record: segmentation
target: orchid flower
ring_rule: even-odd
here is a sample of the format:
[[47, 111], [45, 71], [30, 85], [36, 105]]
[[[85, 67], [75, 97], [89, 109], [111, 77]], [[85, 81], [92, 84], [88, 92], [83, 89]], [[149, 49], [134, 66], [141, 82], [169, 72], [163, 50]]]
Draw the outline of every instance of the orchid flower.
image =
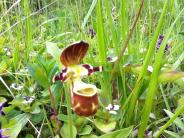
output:
[[61, 62], [64, 66], [60, 73], [53, 77], [53, 84], [55, 81], [68, 82], [70, 85], [71, 89], [72, 106], [75, 113], [81, 116], [89, 116], [95, 114], [98, 108], [98, 98], [97, 94], [98, 90], [95, 85], [83, 83], [81, 79], [85, 76], [89, 76], [98, 71], [102, 71], [102, 67], [93, 67], [92, 65], [88, 64], [80, 64], [80, 63], [86, 54], [89, 47], [89, 44], [83, 41], [81, 41], [76, 43], [72, 44], [63, 50], [60, 57]]

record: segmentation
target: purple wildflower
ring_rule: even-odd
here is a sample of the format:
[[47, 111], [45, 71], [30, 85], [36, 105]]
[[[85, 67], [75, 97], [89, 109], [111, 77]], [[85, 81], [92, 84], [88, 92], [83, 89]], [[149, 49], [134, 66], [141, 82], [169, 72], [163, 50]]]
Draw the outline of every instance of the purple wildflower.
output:
[[[2, 101], [4, 102], [0, 102], [0, 115], [3, 115], [4, 117], [5, 114], [3, 110], [2, 110], [5, 105], [5, 102], [7, 101]], [[1, 137], [0, 136], [0, 138], [1, 138]]]
[[[159, 35], [156, 46], [156, 51], [158, 51], [164, 38], [164, 35]], [[164, 52], [165, 54], [169, 49], [170, 48], [169, 44], [166, 44], [166, 46]]]
[[96, 35], [96, 33], [93, 28], [90, 28], [88, 33], [91, 38], [94, 38]]
[[1, 126], [0, 129], [0, 138], [10, 138], [10, 136], [5, 136], [3, 135], [4, 129], [1, 129]]

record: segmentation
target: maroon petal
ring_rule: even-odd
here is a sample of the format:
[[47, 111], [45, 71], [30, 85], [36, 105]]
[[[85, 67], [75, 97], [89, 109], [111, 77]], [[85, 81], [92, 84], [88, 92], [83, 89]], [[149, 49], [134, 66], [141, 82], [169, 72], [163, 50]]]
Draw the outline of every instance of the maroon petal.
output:
[[67, 73], [67, 69], [68, 68], [64, 67], [61, 72], [53, 77], [52, 81], [54, 84], [57, 80], [58, 81], [64, 82], [67, 78], [67, 76], [66, 71]]
[[72, 65], [76, 65], [79, 64], [86, 54], [89, 46], [89, 44], [83, 41], [82, 41], [75, 43], [71, 45], [66, 48], [65, 48], [60, 57], [60, 59], [63, 65], [68, 66]]
[[88, 64], [83, 64], [82, 66], [88, 70], [88, 76], [92, 75], [93, 73], [98, 71], [102, 71], [102, 66], [96, 67], [94, 67]]

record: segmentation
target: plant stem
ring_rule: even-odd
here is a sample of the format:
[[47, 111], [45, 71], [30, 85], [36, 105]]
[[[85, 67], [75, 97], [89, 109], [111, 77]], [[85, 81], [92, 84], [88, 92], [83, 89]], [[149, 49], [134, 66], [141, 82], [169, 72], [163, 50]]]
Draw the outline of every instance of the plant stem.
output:
[[54, 97], [52, 93], [50, 88], [49, 87], [49, 92], [52, 105], [54, 111], [54, 115], [57, 116], [56, 105], [55, 107]]
[[135, 18], [129, 33], [127, 38], [118, 56], [118, 57], [117, 61], [116, 61], [111, 73], [112, 78], [113, 77], [115, 72], [116, 72], [118, 66], [121, 59], [124, 54], [125, 51], [128, 46], [128, 44], [132, 35], [136, 25], [139, 17], [141, 13], [141, 11], [143, 8], [144, 0], [142, 0], [140, 6], [139, 10]]
[[54, 133], [52, 129], [51, 125], [47, 117], [47, 115], [44, 107], [43, 105], [43, 110], [45, 118], [47, 122], [47, 124], [53, 138], [54, 138]]
[[68, 128], [70, 133], [69, 134], [69, 138], [73, 138], [73, 128], [72, 119], [71, 106], [71, 100], [70, 96], [71, 98], [69, 87], [68, 89], [68, 85], [65, 90], [67, 102], [67, 108], [68, 118], [69, 126], [68, 124], [69, 128]]

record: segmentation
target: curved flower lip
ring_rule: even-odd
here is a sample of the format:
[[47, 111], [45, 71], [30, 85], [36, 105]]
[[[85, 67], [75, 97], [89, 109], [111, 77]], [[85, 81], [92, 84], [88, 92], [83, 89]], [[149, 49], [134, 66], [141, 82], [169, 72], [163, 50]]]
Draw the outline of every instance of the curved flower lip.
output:
[[81, 81], [75, 81], [74, 84], [72, 92], [78, 94], [76, 95], [80, 95], [84, 97], [91, 97], [95, 95], [96, 93], [97, 95], [98, 90], [95, 85], [89, 84], [87, 84]]
[[75, 65], [79, 64], [86, 54], [88, 50], [89, 46], [90, 45], [86, 42], [82, 41], [78, 42], [76, 42], [70, 45], [66, 48], [63, 51], [60, 57], [61, 62], [64, 66], [68, 67], [67, 66]]

